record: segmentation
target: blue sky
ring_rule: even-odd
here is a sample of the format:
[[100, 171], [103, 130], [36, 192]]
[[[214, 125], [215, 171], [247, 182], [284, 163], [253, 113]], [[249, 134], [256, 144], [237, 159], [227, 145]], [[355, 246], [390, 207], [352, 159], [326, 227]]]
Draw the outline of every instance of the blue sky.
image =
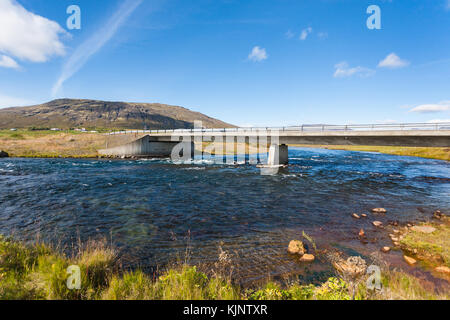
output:
[[[363, 123], [450, 121], [450, 0], [271, 0], [203, 0], [193, 1], [171, 0], [97, 0], [0, 0], [0, 107], [38, 103], [61, 97], [137, 102], [157, 102], [183, 106], [237, 125], [258, 125], [269, 126], [326, 123], [342, 124]], [[74, 3], [81, 8], [81, 30], [68, 30], [66, 8]], [[370, 15], [366, 11], [370, 5], [378, 5], [381, 10], [381, 30], [368, 30], [366, 23]]]

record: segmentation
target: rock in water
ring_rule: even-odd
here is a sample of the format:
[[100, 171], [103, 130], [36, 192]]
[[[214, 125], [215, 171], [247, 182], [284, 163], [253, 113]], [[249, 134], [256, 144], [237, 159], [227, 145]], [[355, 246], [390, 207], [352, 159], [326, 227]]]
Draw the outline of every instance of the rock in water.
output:
[[391, 248], [386, 246], [387, 247], [384, 247], [380, 250], [384, 253], [389, 253], [391, 250]]
[[356, 219], [360, 219], [360, 216], [358, 214], [354, 213], [353, 212], [352, 217]]
[[359, 233], [360, 238], [361, 237], [365, 237], [365, 232], [362, 228]]
[[436, 267], [435, 270], [436, 272], [448, 274], [450, 275], [450, 268], [445, 266], [439, 266], [441, 267]]
[[410, 265], [414, 265], [418, 262], [416, 260], [408, 256], [404, 255], [404, 260]]
[[375, 208], [371, 210], [373, 211], [371, 212], [375, 213], [384, 214], [382, 213], [387, 213], [387, 210], [383, 208]]
[[315, 259], [314, 255], [310, 254], [304, 254], [300, 260], [300, 261], [305, 262], [313, 262]]
[[0, 158], [5, 158], [9, 157], [9, 154], [6, 152], [2, 150], [0, 152]]
[[375, 227], [382, 227], [383, 223], [379, 221], [374, 221], [373, 224]]
[[436, 230], [437, 229], [431, 226], [414, 226], [410, 229], [413, 231], [429, 234], [435, 232]]
[[304, 246], [302, 242], [298, 240], [292, 240], [289, 244], [288, 248], [288, 252], [292, 254], [297, 254], [303, 256], [305, 253], [306, 252]]

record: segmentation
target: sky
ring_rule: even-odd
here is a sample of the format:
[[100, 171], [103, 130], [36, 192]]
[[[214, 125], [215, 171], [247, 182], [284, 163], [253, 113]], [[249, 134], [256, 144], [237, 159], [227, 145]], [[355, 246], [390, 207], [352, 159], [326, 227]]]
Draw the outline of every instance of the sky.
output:
[[[134, 102], [155, 102], [182, 106], [239, 126], [284, 126], [306, 124], [357, 124], [450, 121], [450, 0], [191, 0], [0, 0], [0, 108], [42, 103], [57, 98], [76, 98]], [[79, 20], [76, 11], [67, 9], [74, 4], [80, 9]], [[80, 29], [69, 28], [79, 22]], [[368, 10], [374, 6], [380, 11]]]

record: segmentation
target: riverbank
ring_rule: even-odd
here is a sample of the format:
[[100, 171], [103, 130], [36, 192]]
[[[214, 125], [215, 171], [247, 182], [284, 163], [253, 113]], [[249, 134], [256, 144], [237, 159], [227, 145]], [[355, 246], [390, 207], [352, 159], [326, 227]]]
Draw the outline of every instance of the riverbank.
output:
[[[337, 269], [336, 276], [321, 284], [311, 284], [288, 281], [284, 283], [271, 281], [245, 288], [234, 282], [229, 272], [232, 267], [225, 251], [221, 251], [213, 269], [206, 274], [198, 267], [182, 264], [162, 270], [159, 274], [147, 274], [138, 270], [131, 271], [121, 269], [120, 259], [115, 250], [104, 241], [96, 242], [91, 241], [81, 246], [73, 256], [66, 256], [62, 251], [42, 243], [26, 244], [0, 236], [0, 300], [10, 299], [19, 300], [352, 300], [374, 300], [435, 299], [446, 300], [450, 298], [450, 292], [435, 288], [428, 282], [403, 271], [390, 269], [387, 265], [381, 266], [380, 290], [368, 288], [370, 275], [365, 272], [367, 268], [365, 261], [358, 257], [347, 259], [333, 258], [331, 262]], [[402, 239], [403, 250], [411, 250], [419, 256], [416, 246], [422, 248], [433, 248], [432, 253], [439, 254], [447, 267], [449, 259], [447, 243], [450, 238], [450, 230], [448, 221], [446, 217], [441, 222], [432, 224], [440, 231], [428, 233], [412, 231]], [[80, 272], [80, 281], [77, 285], [76, 267]], [[71, 281], [67, 270], [71, 270]], [[334, 252], [333, 257], [340, 256]], [[361, 264], [364, 269], [361, 273]]]
[[309, 148], [316, 148], [334, 150], [358, 151], [363, 152], [372, 152], [388, 154], [402, 156], [408, 156], [425, 158], [450, 161], [450, 148], [442, 148], [420, 147], [401, 147], [379, 146], [348, 146], [340, 145], [342, 146], [320, 145], [294, 145], [298, 147]]

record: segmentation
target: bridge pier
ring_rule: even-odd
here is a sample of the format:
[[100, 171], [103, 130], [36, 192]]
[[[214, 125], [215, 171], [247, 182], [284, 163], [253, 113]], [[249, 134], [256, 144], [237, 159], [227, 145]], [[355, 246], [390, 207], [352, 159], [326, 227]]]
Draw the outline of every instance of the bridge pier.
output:
[[270, 166], [287, 165], [289, 161], [288, 158], [288, 146], [284, 144], [280, 145], [276, 144], [272, 144], [270, 147], [269, 151], [268, 164]]

